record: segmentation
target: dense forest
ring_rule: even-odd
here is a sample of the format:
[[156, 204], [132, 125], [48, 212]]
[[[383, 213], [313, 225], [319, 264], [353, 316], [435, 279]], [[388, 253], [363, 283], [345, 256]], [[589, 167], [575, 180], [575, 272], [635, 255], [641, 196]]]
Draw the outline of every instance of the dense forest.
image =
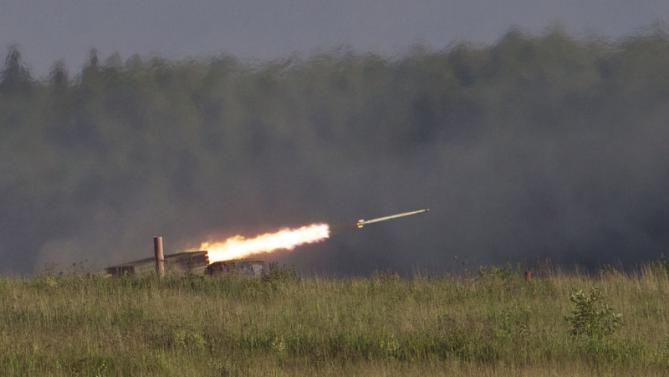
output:
[[432, 207], [431, 215], [339, 235], [327, 243], [309, 246], [278, 258], [303, 270], [339, 274], [359, 274], [376, 270], [448, 272], [490, 262], [531, 263], [548, 258], [555, 263], [570, 265], [634, 264], [669, 251], [669, 36], [659, 28], [616, 41], [573, 37], [557, 30], [534, 36], [513, 29], [491, 45], [458, 44], [437, 50], [418, 46], [397, 57], [366, 54], [344, 48], [313, 56], [295, 56], [273, 61], [244, 61], [230, 56], [172, 61], [156, 57], [98, 56], [94, 50], [80, 72], [72, 73], [58, 61], [47, 78], [34, 78], [16, 46], [8, 48], [0, 82], [0, 273], [26, 273], [79, 262], [90, 269], [151, 255], [151, 236], [164, 234], [168, 252], [195, 247], [206, 237], [253, 233], [315, 221], [339, 222], [415, 208]]

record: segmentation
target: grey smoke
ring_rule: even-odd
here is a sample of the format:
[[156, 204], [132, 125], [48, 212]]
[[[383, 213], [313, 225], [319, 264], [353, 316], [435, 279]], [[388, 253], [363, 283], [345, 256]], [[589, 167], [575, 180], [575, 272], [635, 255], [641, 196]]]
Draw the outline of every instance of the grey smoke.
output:
[[151, 236], [164, 234], [168, 253], [194, 247], [209, 235], [255, 234], [282, 226], [321, 221], [339, 223], [416, 208], [431, 207], [430, 214], [340, 234], [325, 243], [307, 246], [276, 258], [303, 271], [333, 274], [363, 274], [377, 270], [442, 272], [470, 268], [481, 263], [532, 263], [547, 258], [558, 264], [596, 266], [609, 263], [632, 265], [661, 256], [669, 243], [669, 162], [668, 91], [669, 44], [662, 28], [648, 34], [609, 44], [595, 40], [574, 40], [558, 31], [534, 38], [514, 30], [490, 47], [457, 46], [444, 51], [418, 50], [392, 59], [344, 50], [311, 58], [253, 66], [229, 58], [184, 62], [109, 59], [105, 66], [92, 62], [70, 84], [67, 95], [54, 83], [26, 83], [4, 77], [2, 89], [2, 209], [0, 254], [3, 272], [30, 272], [54, 262], [62, 266], [84, 261], [93, 269], [150, 255]]

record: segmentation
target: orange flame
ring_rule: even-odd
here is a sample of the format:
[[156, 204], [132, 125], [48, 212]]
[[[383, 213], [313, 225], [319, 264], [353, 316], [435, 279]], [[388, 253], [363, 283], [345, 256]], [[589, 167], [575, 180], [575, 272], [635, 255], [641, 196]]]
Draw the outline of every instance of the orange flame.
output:
[[266, 233], [250, 238], [239, 235], [232, 237], [220, 242], [205, 242], [201, 244], [200, 250], [207, 250], [210, 263], [242, 258], [262, 253], [268, 253], [279, 250], [292, 250], [299, 245], [320, 242], [330, 237], [330, 230], [328, 224], [312, 224], [293, 229], [285, 228], [273, 233]]

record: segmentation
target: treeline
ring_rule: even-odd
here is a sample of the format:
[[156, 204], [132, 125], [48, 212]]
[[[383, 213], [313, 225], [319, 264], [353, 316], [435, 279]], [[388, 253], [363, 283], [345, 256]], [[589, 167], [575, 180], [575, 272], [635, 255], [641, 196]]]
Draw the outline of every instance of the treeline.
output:
[[2, 271], [28, 272], [51, 262], [66, 263], [87, 261], [94, 266], [144, 255], [155, 232], [165, 234], [173, 248], [191, 247], [212, 232], [222, 236], [317, 220], [349, 220], [417, 206], [433, 206], [430, 220], [380, 227], [363, 236], [346, 235], [286, 259], [302, 268], [352, 274], [378, 269], [449, 268], [465, 259], [515, 261], [547, 257], [562, 263], [636, 262], [667, 250], [669, 214], [669, 38], [661, 29], [614, 42], [574, 38], [556, 30], [537, 37], [513, 29], [491, 46], [459, 44], [440, 51], [418, 48], [394, 58], [342, 50], [320, 55], [263, 62], [242, 61], [231, 56], [179, 61], [134, 56], [124, 60], [117, 54], [102, 59], [94, 51], [80, 72], [70, 73], [62, 63], [56, 63], [47, 79], [33, 79], [17, 48], [9, 48], [0, 80], [0, 251]]

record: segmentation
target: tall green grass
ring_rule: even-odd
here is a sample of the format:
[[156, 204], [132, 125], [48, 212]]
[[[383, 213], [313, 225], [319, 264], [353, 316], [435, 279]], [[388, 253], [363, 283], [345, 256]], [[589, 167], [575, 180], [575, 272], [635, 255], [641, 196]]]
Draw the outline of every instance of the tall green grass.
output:
[[[636, 375], [669, 375], [669, 277], [663, 264], [657, 263], [630, 274], [610, 269], [595, 276], [548, 272], [527, 283], [518, 272], [508, 269], [482, 269], [477, 276], [405, 279], [391, 274], [378, 274], [368, 278], [329, 279], [313, 278], [300, 279], [290, 273], [276, 273], [261, 279], [193, 276], [107, 278], [94, 275], [41, 276], [28, 279], [0, 278], [0, 376], [256, 376], [329, 375], [412, 376], [435, 375], [463, 376]], [[593, 287], [598, 288], [607, 305], [622, 315], [622, 325], [613, 334], [595, 337], [573, 335], [567, 317], [575, 310], [569, 296], [577, 290], [589, 291]]]

